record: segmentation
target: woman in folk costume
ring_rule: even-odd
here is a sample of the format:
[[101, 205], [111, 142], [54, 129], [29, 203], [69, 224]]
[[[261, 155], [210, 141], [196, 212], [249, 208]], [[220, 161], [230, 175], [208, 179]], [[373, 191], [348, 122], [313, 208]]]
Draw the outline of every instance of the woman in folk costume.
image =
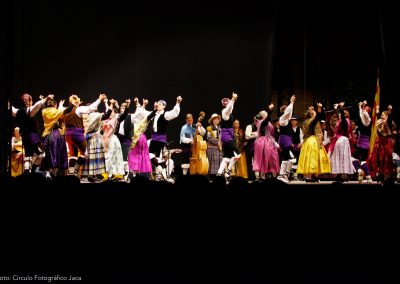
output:
[[[371, 172], [375, 175], [378, 174], [380, 180], [386, 180], [392, 176], [393, 170], [393, 148], [392, 137], [393, 133], [397, 133], [396, 127], [392, 119], [391, 111], [393, 106], [389, 105], [387, 111], [383, 111], [380, 119], [376, 122], [376, 126], [377, 136], [374, 145], [373, 150], [369, 157], [369, 164]], [[379, 113], [379, 109], [377, 109], [377, 113]]]
[[61, 174], [61, 171], [67, 170], [68, 166], [68, 158], [66, 142], [65, 135], [65, 127], [61, 120], [63, 116], [64, 110], [64, 100], [60, 100], [58, 108], [57, 107], [55, 100], [51, 98], [46, 103], [46, 108], [42, 110], [42, 114], [45, 128], [42, 136], [44, 137], [45, 157], [43, 161], [44, 165], [43, 166], [47, 171], [46, 176], [49, 180], [58, 173]]
[[239, 176], [247, 179], [248, 178], [247, 165], [245, 149], [246, 142], [245, 139], [245, 134], [244, 129], [240, 128], [240, 124], [239, 120], [236, 119], [233, 124], [234, 135], [236, 144], [239, 152], [241, 155], [234, 167], [234, 173], [232, 173], [232, 175]]
[[89, 176], [88, 180], [91, 181], [99, 181], [97, 180], [106, 181], [108, 177], [106, 173], [105, 152], [102, 135], [100, 133], [102, 126], [102, 121], [108, 119], [111, 114], [111, 110], [108, 105], [107, 100], [105, 98], [106, 113], [92, 112], [87, 117], [84, 117], [85, 132], [85, 136], [87, 141], [87, 146], [85, 154], [85, 161], [83, 166], [81, 176]]
[[11, 142], [12, 149], [11, 156], [11, 176], [14, 177], [23, 174], [24, 166], [24, 151], [22, 141], [22, 137], [20, 133], [20, 129], [19, 127], [15, 127], [13, 132], [13, 136]]
[[254, 148], [253, 171], [255, 172], [256, 180], [257, 182], [260, 178], [260, 175], [264, 175], [268, 173], [275, 175], [280, 171], [278, 147], [280, 147], [275, 140], [275, 131], [274, 127], [270, 122], [274, 105], [271, 103], [268, 107], [268, 111], [261, 111], [259, 115], [260, 119], [256, 122], [258, 134], [256, 139], [254, 143]]
[[297, 170], [297, 174], [304, 174], [306, 182], [319, 182], [316, 178], [318, 175], [331, 172], [330, 162], [322, 141], [322, 130], [319, 122], [323, 119], [322, 104], [318, 103], [318, 108], [316, 113], [313, 107], [309, 107], [302, 126], [304, 142], [301, 148]]
[[113, 180], [118, 181], [122, 181], [125, 173], [123, 155], [120, 141], [114, 133], [118, 123], [119, 115], [118, 111], [119, 107], [117, 101], [113, 100], [110, 100], [111, 106], [112, 111], [109, 119], [105, 120], [102, 127], [103, 131], [103, 136], [102, 134], [104, 149], [105, 147], [105, 153], [106, 171], [108, 176]]
[[138, 174], [142, 174], [150, 176], [152, 169], [150, 158], [148, 143], [145, 134], [149, 121], [154, 117], [157, 110], [156, 108], [151, 112], [146, 111], [145, 107], [149, 101], [145, 100], [144, 99], [142, 107], [137, 101], [137, 108], [135, 114], [140, 113], [142, 115], [135, 115], [136, 119], [143, 117], [140, 121], [135, 122], [133, 125], [133, 135], [131, 139], [131, 149], [128, 155], [129, 175], [130, 179]]
[[217, 174], [219, 167], [223, 158], [222, 148], [220, 136], [220, 124], [221, 118], [219, 114], [213, 113], [208, 122], [210, 125], [206, 128], [207, 134], [207, 157], [209, 161], [209, 169], [208, 173], [211, 177]]
[[352, 164], [351, 153], [351, 148], [349, 140], [352, 130], [350, 125], [350, 121], [349, 117], [348, 112], [343, 109], [344, 103], [334, 104], [334, 108], [339, 110], [339, 119], [336, 123], [334, 131], [334, 136], [331, 141], [329, 150], [328, 155], [330, 157], [331, 165], [331, 173], [336, 174], [339, 181], [347, 180], [348, 179], [347, 175], [354, 174], [355, 170]]

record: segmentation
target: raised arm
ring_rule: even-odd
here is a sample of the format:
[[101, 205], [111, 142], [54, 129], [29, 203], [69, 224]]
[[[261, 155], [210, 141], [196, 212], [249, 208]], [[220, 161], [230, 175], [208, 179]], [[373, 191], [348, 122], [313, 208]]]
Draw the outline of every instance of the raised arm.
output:
[[180, 112], [180, 104], [182, 100], [181, 96], [178, 96], [176, 102], [176, 104], [172, 110], [170, 111], [165, 112], [164, 116], [167, 121], [169, 121], [177, 117], [179, 117], [178, 116]]
[[366, 104], [366, 102], [360, 102], [359, 105], [359, 115], [361, 119], [362, 124], [365, 126], [369, 126], [371, 122], [371, 119], [367, 111], [363, 109], [364, 103]]
[[37, 113], [44, 105], [48, 99], [52, 99], [55, 97], [52, 95], [48, 95], [46, 98], [42, 99], [37, 102], [32, 106], [28, 107], [27, 112], [30, 112], [30, 117], [34, 117]]
[[88, 106], [81, 106], [77, 107], [76, 112], [76, 116], [77, 114], [79, 118], [80, 116], [81, 118], [82, 114], [87, 114], [96, 111], [101, 101], [102, 101], [107, 98], [105, 94], [100, 94], [98, 99], [95, 102]]
[[280, 126], [287, 126], [292, 116], [294, 103], [295, 101], [295, 96], [293, 95], [290, 100], [290, 103], [286, 108], [284, 112], [279, 119], [279, 122]]
[[237, 94], [233, 92], [232, 97], [232, 98], [226, 106], [222, 111], [222, 119], [226, 121], [230, 119], [229, 118], [233, 110], [233, 108], [234, 104], [237, 99]]

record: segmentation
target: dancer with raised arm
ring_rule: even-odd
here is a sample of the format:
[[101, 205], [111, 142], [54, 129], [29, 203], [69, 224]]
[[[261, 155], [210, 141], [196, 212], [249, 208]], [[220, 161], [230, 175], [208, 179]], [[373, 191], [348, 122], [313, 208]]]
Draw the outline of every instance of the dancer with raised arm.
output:
[[87, 146], [87, 141], [84, 134], [84, 126], [83, 119], [82, 115], [97, 111], [97, 109], [101, 101], [107, 98], [105, 94], [100, 94], [98, 98], [95, 102], [88, 106], [81, 106], [82, 100], [76, 95], [74, 94], [69, 97], [69, 106], [64, 112], [64, 117], [63, 119], [65, 124], [66, 130], [65, 134], [68, 147], [69, 165], [69, 173], [78, 176], [80, 167], [84, 164], [85, 158], [85, 154]]
[[[369, 164], [371, 171], [376, 175], [378, 175], [378, 180], [381, 182], [388, 180], [391, 176], [393, 172], [393, 149], [392, 136], [393, 132], [397, 132], [396, 127], [392, 119], [392, 106], [390, 105], [387, 107], [387, 111], [382, 111], [380, 119], [376, 123], [377, 138], [375, 141], [373, 150], [369, 158]], [[379, 108], [377, 112], [379, 114]]]
[[51, 180], [54, 176], [61, 175], [65, 175], [65, 171], [68, 167], [68, 157], [65, 136], [65, 128], [62, 119], [64, 111], [64, 100], [61, 100], [58, 105], [54, 99], [51, 98], [46, 101], [46, 108], [42, 110], [42, 114], [45, 128], [43, 133], [45, 150], [44, 167], [46, 170], [46, 178]]
[[221, 103], [223, 108], [221, 112], [222, 113], [221, 130], [221, 138], [223, 154], [223, 159], [218, 170], [217, 175], [221, 175], [225, 172], [225, 177], [228, 181], [230, 178], [231, 171], [234, 165], [240, 157], [240, 154], [237, 148], [234, 135], [233, 126], [234, 119], [232, 114], [235, 101], [237, 100], [238, 96], [234, 91], [231, 99], [227, 98], [222, 99]]
[[354, 167], [357, 172], [359, 183], [363, 182], [365, 176], [367, 184], [372, 182], [372, 180], [367, 162], [370, 145], [371, 127], [372, 129], [370, 114], [372, 109], [367, 105], [367, 101], [359, 102], [359, 119], [357, 122], [358, 126], [357, 128], [359, 132], [357, 143], [357, 147], [353, 155], [354, 160], [352, 161]]
[[279, 140], [279, 145], [282, 152], [281, 155], [282, 161], [279, 174], [278, 179], [284, 182], [289, 182], [289, 177], [290, 173], [293, 163], [292, 159], [294, 158], [292, 151], [292, 147], [293, 143], [292, 138], [292, 133], [290, 121], [291, 117], [292, 117], [293, 109], [296, 97], [293, 95], [290, 99], [290, 104], [286, 106], [286, 105], [281, 106], [280, 109], [281, 115], [279, 119], [279, 127], [280, 131]]
[[162, 174], [162, 167], [159, 163], [157, 158], [161, 156], [163, 150], [167, 143], [167, 134], [168, 122], [174, 119], [179, 116], [180, 110], [180, 104], [182, 100], [181, 96], [176, 97], [176, 103], [174, 107], [171, 111], [165, 111], [166, 106], [166, 102], [164, 100], [160, 100], [156, 103], [154, 105], [156, 112], [153, 118], [152, 127], [152, 134], [149, 149], [151, 161], [156, 170], [156, 174]]
[[278, 150], [279, 144], [278, 146], [275, 140], [275, 131], [273, 126], [270, 122], [274, 106], [271, 102], [268, 107], [267, 111], [261, 111], [259, 114], [259, 120], [256, 122], [258, 134], [256, 139], [254, 143], [254, 152], [253, 169], [255, 173], [256, 181], [258, 181], [262, 178], [267, 174], [271, 175], [267, 178], [271, 178], [276, 175], [279, 171], [279, 155]]
[[53, 99], [54, 95], [48, 95], [47, 97], [40, 100], [34, 104], [32, 102], [32, 97], [26, 93], [21, 96], [21, 100], [24, 105], [23, 108], [18, 109], [12, 106], [12, 116], [17, 118], [17, 124], [20, 128], [20, 132], [22, 137], [23, 146], [25, 154], [24, 161], [24, 169], [25, 173], [34, 173], [36, 169], [40, 166], [45, 154], [44, 148], [41, 137], [38, 133], [38, 128], [35, 116], [42, 108], [49, 99]]
[[331, 172], [330, 162], [326, 151], [323, 145], [323, 136], [320, 124], [320, 121], [324, 118], [322, 104], [318, 103], [317, 113], [312, 106], [307, 110], [302, 127], [304, 138], [304, 142], [301, 148], [297, 170], [297, 174], [303, 174], [305, 178], [306, 182], [318, 182], [317, 176], [319, 175]]
[[354, 173], [354, 168], [352, 164], [351, 153], [351, 148], [349, 138], [351, 135], [351, 129], [349, 115], [348, 111], [344, 109], [344, 102], [334, 105], [334, 108], [339, 111], [339, 119], [336, 123], [334, 131], [334, 136], [331, 141], [329, 150], [328, 155], [330, 159], [331, 163], [331, 173], [336, 175], [336, 180], [340, 182], [349, 180], [347, 176]]

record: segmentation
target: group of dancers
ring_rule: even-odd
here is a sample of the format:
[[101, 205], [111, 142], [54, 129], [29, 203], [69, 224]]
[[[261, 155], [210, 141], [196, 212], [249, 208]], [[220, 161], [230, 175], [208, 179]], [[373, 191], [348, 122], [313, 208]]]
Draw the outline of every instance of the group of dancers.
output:
[[[10, 105], [10, 113], [17, 119], [12, 140], [12, 159], [10, 168], [13, 176], [34, 172], [38, 169], [46, 173], [48, 179], [63, 175], [74, 175], [89, 182], [116, 181], [129, 181], [137, 175], [173, 183], [172, 172], [175, 167], [172, 153], [181, 151], [182, 161], [181, 166], [183, 175], [189, 174], [193, 145], [198, 134], [207, 142], [208, 177], [223, 176], [228, 182], [234, 175], [257, 181], [273, 178], [286, 183], [302, 179], [308, 182], [317, 182], [324, 176], [342, 182], [354, 177], [360, 182], [384, 181], [395, 175], [400, 181], [400, 161], [398, 149], [399, 139], [394, 121], [391, 116], [392, 106], [382, 112], [375, 125], [377, 137], [370, 152], [370, 141], [372, 125], [371, 110], [366, 101], [359, 102], [356, 117], [352, 118], [344, 103], [334, 104], [334, 118], [327, 122], [325, 111], [321, 103], [308, 108], [301, 126], [298, 117], [292, 116], [296, 97], [292, 96], [287, 105], [280, 106], [276, 120], [271, 120], [276, 107], [271, 103], [253, 117], [253, 123], [241, 130], [239, 121], [234, 119], [233, 110], [239, 96], [235, 92], [230, 98], [221, 99], [221, 112], [212, 114], [207, 121], [208, 125], [201, 121], [194, 122], [193, 114], [185, 114], [186, 123], [181, 128], [179, 149], [171, 150], [167, 147], [168, 122], [179, 116], [182, 97], [178, 96], [172, 109], [166, 112], [167, 102], [158, 99], [148, 111], [149, 100], [134, 98], [134, 110], [131, 106], [131, 100], [127, 99], [121, 105], [114, 99], [108, 100], [106, 94], [100, 94], [95, 102], [83, 105], [79, 95], [71, 95], [66, 106], [64, 100], [57, 101], [52, 93], [33, 104], [30, 94], [23, 94], [20, 99], [24, 107], [18, 108]], [[36, 115], [41, 112], [45, 130], [39, 134]], [[100, 104], [104, 104], [104, 113], [98, 110]], [[150, 135], [145, 136], [148, 128]]]

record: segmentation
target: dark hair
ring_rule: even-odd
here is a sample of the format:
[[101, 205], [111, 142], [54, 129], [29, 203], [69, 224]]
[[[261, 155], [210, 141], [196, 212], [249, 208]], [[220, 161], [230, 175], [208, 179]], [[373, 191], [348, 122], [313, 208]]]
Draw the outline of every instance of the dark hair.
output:
[[51, 107], [55, 107], [57, 103], [56, 102], [54, 99], [48, 98], [45, 105], [46, 108]]

